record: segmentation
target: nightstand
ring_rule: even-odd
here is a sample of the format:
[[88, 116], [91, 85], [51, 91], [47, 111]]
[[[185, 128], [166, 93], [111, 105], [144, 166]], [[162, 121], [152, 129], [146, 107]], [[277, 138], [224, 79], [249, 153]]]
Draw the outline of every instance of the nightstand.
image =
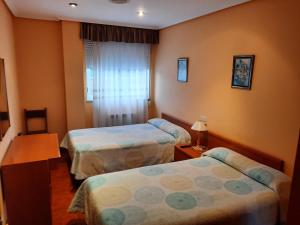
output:
[[174, 161], [178, 161], [185, 160], [189, 159], [196, 158], [200, 157], [202, 155], [203, 151], [198, 151], [193, 149], [192, 146], [188, 147], [180, 147], [183, 145], [175, 145], [174, 154]]

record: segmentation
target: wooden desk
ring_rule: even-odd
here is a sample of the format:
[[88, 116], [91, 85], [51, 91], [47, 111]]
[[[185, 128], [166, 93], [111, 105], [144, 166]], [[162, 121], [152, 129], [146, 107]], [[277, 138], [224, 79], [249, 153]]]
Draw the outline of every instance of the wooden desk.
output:
[[37, 135], [28, 135], [15, 137], [8, 150], [1, 164], [2, 184], [3, 188], [4, 198], [6, 205], [8, 224], [11, 225], [22, 225], [26, 224], [35, 225], [51, 225], [51, 208], [50, 199], [51, 195], [50, 180], [50, 167], [49, 163], [50, 159], [56, 159], [60, 157], [59, 147], [57, 134], [41, 134]]

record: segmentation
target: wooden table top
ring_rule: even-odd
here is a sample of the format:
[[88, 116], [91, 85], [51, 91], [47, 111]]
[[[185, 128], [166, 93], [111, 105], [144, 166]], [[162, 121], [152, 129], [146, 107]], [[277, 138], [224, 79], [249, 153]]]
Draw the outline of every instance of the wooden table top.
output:
[[192, 146], [184, 148], [181, 148], [180, 145], [176, 145], [176, 148], [180, 151], [187, 155], [191, 158], [197, 158], [201, 156], [204, 151], [194, 150], [192, 147]]
[[15, 164], [25, 163], [45, 160], [59, 158], [60, 156], [58, 138], [57, 134], [38, 134], [34, 135], [30, 135], [20, 136], [15, 137], [10, 146], [6, 154], [5, 155], [1, 165], [4, 166]]

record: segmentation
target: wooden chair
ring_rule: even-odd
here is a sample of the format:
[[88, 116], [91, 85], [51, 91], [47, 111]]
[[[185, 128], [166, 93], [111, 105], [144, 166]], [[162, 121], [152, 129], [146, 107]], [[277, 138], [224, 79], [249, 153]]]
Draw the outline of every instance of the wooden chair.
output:
[[[25, 132], [27, 135], [31, 134], [35, 134], [48, 133], [47, 113], [47, 108], [43, 108], [45, 109], [37, 110], [30, 110], [24, 109], [25, 125]], [[40, 119], [44, 120], [44, 125], [45, 129], [41, 130], [29, 130], [29, 121], [33, 119]]]

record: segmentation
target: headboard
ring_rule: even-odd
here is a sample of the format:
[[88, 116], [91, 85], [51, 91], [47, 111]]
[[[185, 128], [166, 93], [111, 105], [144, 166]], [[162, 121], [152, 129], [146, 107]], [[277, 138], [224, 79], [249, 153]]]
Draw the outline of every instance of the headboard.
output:
[[236, 142], [213, 133], [209, 132], [208, 139], [208, 148], [220, 147], [220, 146], [229, 148], [241, 154], [259, 162], [269, 166], [278, 170], [283, 171], [284, 163], [284, 161], [261, 151], [247, 146]]
[[164, 113], [162, 113], [161, 116], [162, 118], [183, 128], [187, 131], [188, 131], [192, 138], [192, 144], [195, 144], [197, 139], [197, 132], [193, 131], [191, 128], [192, 125], [189, 123], [180, 119], [174, 117], [168, 114]]
[[[247, 146], [231, 140], [220, 136], [209, 131], [206, 135], [201, 136], [201, 143], [205, 143], [209, 150], [210, 149], [216, 147], [226, 147], [235, 151], [247, 157], [271, 167], [281, 171], [283, 171], [284, 161], [279, 159], [275, 157], [262, 152], [261, 151]], [[192, 124], [177, 118], [165, 113], [162, 113], [161, 117], [183, 128], [189, 132], [192, 138], [192, 144], [194, 144], [197, 139], [197, 133], [191, 129]]]

